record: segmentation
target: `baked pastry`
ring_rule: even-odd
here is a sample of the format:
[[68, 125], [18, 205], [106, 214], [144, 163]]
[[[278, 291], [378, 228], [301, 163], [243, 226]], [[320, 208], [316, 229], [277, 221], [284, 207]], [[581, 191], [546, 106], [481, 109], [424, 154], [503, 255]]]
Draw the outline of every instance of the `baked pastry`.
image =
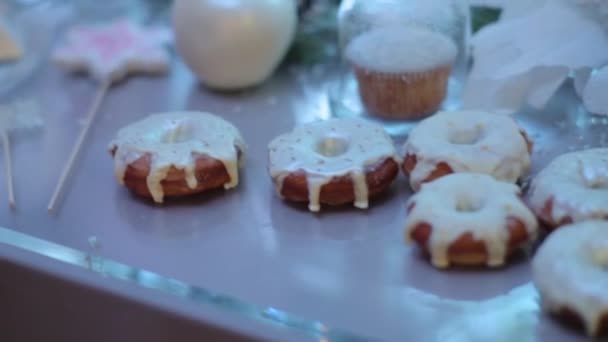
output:
[[499, 266], [503, 265], [507, 257], [515, 250], [536, 239], [538, 226], [534, 215], [519, 197], [519, 189], [516, 185], [498, 181], [487, 175], [468, 173], [456, 173], [441, 178], [433, 182], [424, 184], [421, 190], [410, 198], [407, 204], [408, 215], [406, 221], [406, 240], [414, 241], [430, 254], [432, 264], [439, 268], [445, 268], [452, 264]]
[[156, 203], [162, 203], [165, 196], [183, 196], [221, 187], [228, 189], [237, 186], [239, 181], [238, 167], [243, 157], [245, 145], [238, 129], [228, 122], [217, 116], [208, 113], [196, 112], [170, 112], [166, 113], [151, 115], [144, 119], [127, 126], [118, 131], [116, 138], [111, 143], [109, 148], [114, 160], [116, 178], [119, 182], [139, 195], [152, 198]]
[[23, 55], [23, 51], [21, 46], [17, 39], [15, 38], [9, 30], [6, 25], [0, 23], [0, 62], [14, 62], [20, 59]]
[[392, 26], [370, 30], [353, 39], [346, 47], [345, 57], [354, 70], [358, 82], [360, 97], [367, 110], [373, 114], [390, 119], [413, 119], [425, 116], [438, 110], [447, 93], [447, 82], [458, 51], [454, 42], [448, 37], [436, 32], [420, 28]]
[[361, 119], [353, 118], [342, 118], [315, 122], [296, 127], [292, 132], [280, 135], [269, 143], [269, 172], [279, 195], [289, 201], [308, 202], [310, 211], [320, 211], [320, 204], [336, 205], [353, 202], [355, 207], [363, 209], [368, 207], [368, 199], [388, 188], [398, 174], [400, 160], [391, 139], [381, 126]]
[[591, 220], [567, 225], [552, 233], [540, 247], [532, 261], [532, 274], [534, 283], [539, 290], [543, 309], [547, 312], [555, 315], [565, 321], [582, 327], [589, 336], [608, 335], [608, 222]]
[[414, 191], [418, 191], [422, 183], [432, 181], [447, 174], [465, 172], [481, 173], [490, 175], [499, 180], [515, 183], [529, 169], [532, 144], [525, 133], [511, 116], [477, 111], [453, 111], [439, 113], [422, 121], [410, 131], [404, 147], [405, 156], [403, 166], [404, 173], [409, 176], [410, 185]]
[[563, 154], [556, 158], [533, 179], [528, 196], [528, 202], [541, 221], [551, 228], [557, 227], [564, 224], [591, 219], [608, 219], [608, 148], [597, 148]]

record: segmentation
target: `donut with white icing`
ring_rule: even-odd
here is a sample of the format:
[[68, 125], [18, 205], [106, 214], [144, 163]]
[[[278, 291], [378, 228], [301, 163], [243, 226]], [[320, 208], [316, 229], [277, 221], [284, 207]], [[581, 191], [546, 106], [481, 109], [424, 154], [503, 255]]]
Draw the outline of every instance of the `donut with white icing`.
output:
[[129, 125], [119, 130], [116, 137], [111, 143], [109, 148], [114, 160], [115, 174], [118, 182], [141, 196], [152, 197], [155, 202], [162, 203], [165, 196], [184, 196], [222, 187], [229, 189], [237, 186], [239, 181], [239, 169], [245, 150], [245, 144], [238, 129], [230, 123], [219, 117], [208, 113], [198, 112], [171, 112], [151, 115], [144, 119]]
[[608, 148], [596, 148], [568, 153], [562, 155], [556, 158], [533, 179], [528, 196], [530, 206], [540, 219], [550, 228], [555, 228], [561, 225], [591, 219], [608, 219]]
[[400, 161], [391, 139], [381, 126], [361, 119], [353, 118], [341, 118], [309, 123], [297, 127], [291, 132], [276, 137], [269, 145], [269, 172], [279, 195], [286, 200], [298, 202], [308, 202], [308, 209], [315, 212], [320, 210], [321, 204], [334, 205], [353, 203], [355, 207], [363, 209], [368, 208], [368, 198], [382, 192], [389, 187], [398, 174]]
[[403, 166], [404, 173], [409, 176], [410, 184], [414, 191], [418, 191], [422, 183], [429, 182], [451, 173], [467, 172], [488, 174], [499, 180], [515, 183], [529, 169], [532, 144], [525, 133], [512, 117], [506, 115], [475, 111], [447, 111], [438, 113], [422, 121], [410, 131], [404, 147], [405, 156]]
[[543, 309], [547, 312], [553, 314], [571, 324], [580, 326], [590, 336], [604, 335], [608, 334], [608, 221], [591, 220], [567, 225], [552, 233], [540, 247], [532, 261], [532, 271], [533, 281], [540, 293]]
[[421, 190], [410, 198], [407, 204], [408, 214], [405, 225], [406, 239], [417, 243], [430, 255], [432, 264], [439, 268], [446, 268], [451, 264], [484, 265], [495, 267], [503, 265], [508, 256], [517, 249], [534, 240], [537, 235], [538, 225], [535, 217], [520, 198], [520, 190], [516, 185], [496, 180], [489, 175], [469, 173], [454, 173], [441, 178], [433, 182], [423, 184]]

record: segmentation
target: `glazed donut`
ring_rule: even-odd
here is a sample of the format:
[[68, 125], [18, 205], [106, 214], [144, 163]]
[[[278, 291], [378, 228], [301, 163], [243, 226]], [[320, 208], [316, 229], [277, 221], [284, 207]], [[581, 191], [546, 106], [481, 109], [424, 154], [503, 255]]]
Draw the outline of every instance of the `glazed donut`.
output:
[[540, 293], [543, 309], [565, 320], [580, 326], [591, 336], [608, 334], [608, 222], [591, 220], [567, 225], [552, 233], [540, 247], [532, 261], [532, 273], [533, 281]]
[[152, 197], [155, 202], [162, 203], [165, 196], [177, 197], [193, 194], [220, 187], [227, 189], [237, 186], [239, 181], [238, 168], [245, 150], [245, 145], [238, 129], [228, 122], [212, 114], [199, 112], [172, 112], [152, 115], [144, 119], [127, 126], [118, 131], [116, 138], [111, 142], [109, 148], [114, 160], [115, 175], [119, 183], [127, 187], [137, 194], [146, 197]]
[[298, 202], [308, 202], [309, 211], [320, 211], [320, 204], [336, 205], [354, 202], [355, 207], [363, 209], [368, 207], [368, 199], [388, 188], [398, 174], [400, 161], [391, 139], [381, 126], [357, 118], [343, 118], [315, 122], [296, 127], [292, 132], [278, 136], [269, 143], [269, 172], [279, 195], [286, 200]]
[[414, 191], [418, 191], [422, 183], [431, 181], [451, 173], [467, 172], [488, 174], [499, 180], [515, 183], [529, 169], [532, 145], [524, 131], [520, 128], [512, 117], [505, 115], [473, 111], [457, 111], [455, 112], [440, 112], [422, 121], [410, 131], [404, 147], [405, 156], [403, 166], [404, 173], [409, 176], [410, 184]]
[[536, 218], [519, 197], [519, 189], [516, 185], [495, 180], [490, 175], [469, 173], [455, 173], [441, 178], [433, 182], [423, 184], [421, 190], [410, 198], [407, 204], [408, 214], [406, 221], [406, 240], [414, 241], [430, 254], [432, 264], [439, 268], [445, 268], [452, 264], [479, 265], [485, 264], [491, 267], [503, 265], [506, 259], [513, 251], [536, 238], [538, 228]]
[[540, 220], [550, 228], [555, 228], [561, 225], [589, 219], [608, 219], [608, 148], [598, 148], [564, 154], [556, 158], [533, 179], [528, 196], [529, 204]]

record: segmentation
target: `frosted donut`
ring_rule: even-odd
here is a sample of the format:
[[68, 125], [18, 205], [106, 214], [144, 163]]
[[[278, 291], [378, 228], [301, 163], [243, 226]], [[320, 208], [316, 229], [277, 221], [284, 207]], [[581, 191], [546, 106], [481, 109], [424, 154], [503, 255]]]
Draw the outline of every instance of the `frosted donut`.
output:
[[532, 272], [533, 280], [540, 293], [543, 309], [567, 321], [581, 326], [591, 336], [608, 334], [608, 222], [594, 220], [567, 225], [552, 233], [540, 247], [532, 261]]
[[199, 112], [171, 112], [152, 115], [119, 130], [116, 137], [110, 144], [109, 148], [114, 160], [115, 174], [118, 182], [141, 196], [152, 197], [155, 202], [162, 203], [165, 196], [183, 196], [221, 187], [228, 189], [237, 186], [239, 181], [238, 167], [245, 151], [245, 145], [238, 129], [228, 122], [212, 114]]
[[529, 168], [532, 145], [525, 133], [510, 116], [476, 111], [455, 111], [453, 112], [440, 112], [422, 121], [410, 131], [404, 147], [405, 156], [403, 166], [404, 173], [409, 176], [410, 185], [414, 191], [418, 191], [422, 183], [432, 181], [447, 174], [454, 173], [467, 172], [488, 174], [499, 180], [515, 183]]
[[319, 211], [321, 204], [335, 205], [353, 202], [355, 207], [363, 209], [368, 207], [368, 199], [388, 188], [398, 174], [400, 160], [391, 139], [381, 126], [361, 119], [348, 118], [314, 122], [296, 127], [292, 132], [280, 135], [269, 143], [269, 172], [279, 195], [284, 199], [297, 202], [308, 202], [309, 211]]
[[598, 148], [564, 154], [556, 158], [533, 179], [528, 196], [528, 200], [533, 210], [542, 221], [552, 229], [564, 224], [590, 219], [608, 219], [608, 148]]
[[407, 241], [416, 241], [430, 255], [432, 264], [439, 268], [446, 268], [452, 263], [457, 264], [476, 265], [485, 264], [491, 267], [503, 265], [507, 257], [515, 250], [536, 238], [538, 226], [534, 214], [528, 209], [519, 196], [519, 188], [513, 184], [498, 181], [487, 175], [470, 173], [458, 173], [445, 176], [433, 182], [423, 184], [421, 190], [410, 198], [407, 204], [408, 212], [405, 227]]

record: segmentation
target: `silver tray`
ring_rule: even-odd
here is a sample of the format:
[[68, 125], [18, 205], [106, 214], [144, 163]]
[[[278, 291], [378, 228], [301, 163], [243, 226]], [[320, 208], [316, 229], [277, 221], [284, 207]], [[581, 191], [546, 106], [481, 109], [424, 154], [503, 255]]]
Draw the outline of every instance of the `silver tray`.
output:
[[[268, 140], [298, 124], [331, 116], [322, 77], [303, 79], [299, 72], [283, 72], [260, 88], [236, 94], [213, 93], [197, 85], [183, 65], [177, 63], [168, 78], [134, 78], [113, 88], [107, 96], [57, 214], [48, 215], [46, 206], [97, 86], [89, 79], [68, 76], [49, 65], [19, 93], [24, 97], [36, 97], [41, 103], [47, 124], [41, 134], [13, 135], [15, 179], [18, 208], [10, 211], [4, 195], [0, 200], [0, 243], [23, 249], [113, 278], [181, 298], [170, 304], [172, 311], [183, 312], [185, 303], [200, 303], [201, 310], [210, 305], [232, 314], [235, 319], [249, 318], [317, 339], [354, 338], [431, 341], [584, 341], [583, 335], [563, 328], [540, 312], [526, 256], [499, 270], [435, 270], [415, 247], [403, 243], [404, 203], [411, 193], [402, 174], [386, 195], [374, 201], [367, 212], [348, 207], [325, 210], [317, 215], [308, 212], [305, 207], [286, 204], [276, 197], [266, 170]], [[171, 200], [161, 207], [136, 197], [115, 182], [107, 144], [119, 128], [151, 113], [183, 109], [202, 110], [220, 114], [240, 128], [250, 148], [240, 187], [181, 200]], [[562, 88], [544, 111], [524, 109], [516, 116], [535, 141], [532, 175], [559, 153], [582, 148], [607, 145], [606, 120], [589, 116], [581, 108], [569, 85]], [[103, 278], [89, 277], [81, 281], [92, 284]], [[6, 193], [5, 182], [0, 182], [0, 194]], [[197, 319], [208, 319], [201, 313]]]

